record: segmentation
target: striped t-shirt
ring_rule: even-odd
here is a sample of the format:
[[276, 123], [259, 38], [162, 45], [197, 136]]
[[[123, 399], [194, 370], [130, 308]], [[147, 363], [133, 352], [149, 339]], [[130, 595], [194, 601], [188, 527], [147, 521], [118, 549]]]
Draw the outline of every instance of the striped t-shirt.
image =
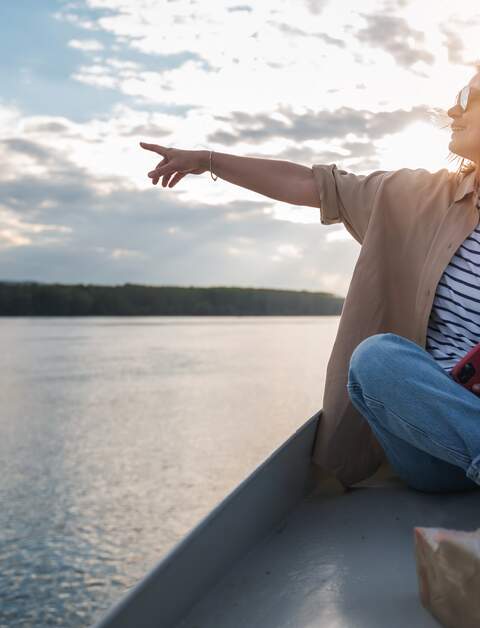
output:
[[[428, 325], [426, 343], [426, 349], [449, 375], [453, 366], [474, 346], [480, 342], [480, 222], [473, 231], [464, 241], [453, 256], [445, 270], [437, 286]], [[480, 211], [480, 196], [476, 203]]]

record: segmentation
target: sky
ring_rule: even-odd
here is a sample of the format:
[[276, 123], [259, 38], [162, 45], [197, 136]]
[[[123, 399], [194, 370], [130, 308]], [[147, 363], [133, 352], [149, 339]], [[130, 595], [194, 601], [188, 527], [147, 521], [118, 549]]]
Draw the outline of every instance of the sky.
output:
[[356, 174], [404, 167], [455, 170], [458, 164], [448, 160], [450, 132], [441, 113], [451, 106], [459, 89], [471, 79], [480, 60], [480, 8], [477, 0], [465, 0], [460, 4], [439, 0], [434, 5], [418, 0], [371, 0], [335, 2], [331, 0], [264, 0], [254, 3], [219, 0], [85, 0], [74, 2], [47, 0], [23, 0], [0, 4], [0, 280], [110, 285], [231, 286], [322, 291], [345, 297], [361, 247], [341, 224], [321, 225], [319, 208], [285, 204], [206, 174], [185, 176], [173, 189], [153, 185], [147, 175], [162, 157], [139, 148], [139, 141], [192, 150], [210, 150], [242, 156], [284, 160], [307, 166], [330, 163]]

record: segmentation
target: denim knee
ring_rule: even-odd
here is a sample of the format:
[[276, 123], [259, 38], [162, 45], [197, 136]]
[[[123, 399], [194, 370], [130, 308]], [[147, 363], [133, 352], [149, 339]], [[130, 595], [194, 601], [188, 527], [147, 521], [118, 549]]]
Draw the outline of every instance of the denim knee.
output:
[[356, 384], [362, 386], [367, 382], [371, 385], [375, 380], [381, 376], [388, 363], [387, 357], [391, 355], [392, 348], [391, 343], [395, 334], [389, 332], [376, 334], [368, 337], [358, 344], [354, 350], [350, 359], [348, 374], [348, 385]]

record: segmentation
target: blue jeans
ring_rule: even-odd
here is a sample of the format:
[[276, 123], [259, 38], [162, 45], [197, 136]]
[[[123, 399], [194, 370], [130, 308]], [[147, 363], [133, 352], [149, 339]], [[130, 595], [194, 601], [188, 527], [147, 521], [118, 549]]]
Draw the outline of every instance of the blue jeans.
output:
[[367, 421], [395, 472], [408, 486], [416, 490], [427, 492], [467, 491], [480, 488], [480, 397], [464, 388], [445, 372], [428, 352], [413, 341], [393, 333], [381, 333], [366, 338], [355, 349], [350, 360], [347, 389], [352, 403]]

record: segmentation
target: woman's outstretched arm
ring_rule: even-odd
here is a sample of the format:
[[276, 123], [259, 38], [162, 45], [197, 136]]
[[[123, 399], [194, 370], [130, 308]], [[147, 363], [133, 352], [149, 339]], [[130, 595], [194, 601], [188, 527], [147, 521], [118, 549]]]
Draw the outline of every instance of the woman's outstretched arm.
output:
[[[291, 204], [318, 207], [319, 200], [314, 180], [312, 169], [289, 161], [240, 156], [212, 151], [211, 166], [213, 174], [226, 181], [276, 200]], [[188, 174], [202, 174], [210, 169], [210, 150], [187, 150], [140, 142], [141, 147], [164, 157], [148, 175], [155, 186], [162, 177], [162, 187], [173, 187]]]
[[[291, 204], [318, 207], [318, 196], [311, 168], [306, 167], [289, 161], [247, 157], [238, 156], [214, 151], [212, 155], [212, 170], [213, 174], [231, 183], [248, 189], [270, 198]], [[209, 161], [210, 151], [201, 151], [205, 169], [209, 170], [210, 166]]]

